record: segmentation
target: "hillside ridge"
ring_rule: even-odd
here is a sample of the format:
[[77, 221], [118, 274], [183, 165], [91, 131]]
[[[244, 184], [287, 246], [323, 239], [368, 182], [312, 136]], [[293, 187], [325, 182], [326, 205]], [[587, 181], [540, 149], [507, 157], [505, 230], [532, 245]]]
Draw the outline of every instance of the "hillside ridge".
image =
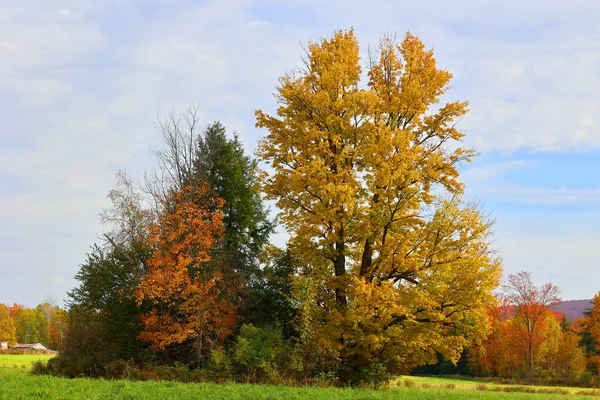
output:
[[550, 307], [551, 311], [559, 312], [563, 314], [572, 322], [579, 318], [583, 318], [585, 310], [591, 307], [592, 299], [582, 299], [580, 300], [568, 300], [562, 301]]

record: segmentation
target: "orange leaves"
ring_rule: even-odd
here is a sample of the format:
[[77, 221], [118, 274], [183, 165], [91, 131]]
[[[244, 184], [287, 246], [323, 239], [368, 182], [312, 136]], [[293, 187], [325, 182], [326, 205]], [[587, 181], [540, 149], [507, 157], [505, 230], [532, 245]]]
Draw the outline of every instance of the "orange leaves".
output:
[[521, 377], [524, 373], [558, 377], [562, 379], [575, 379], [585, 367], [585, 358], [582, 350], [579, 346], [579, 337], [569, 329], [562, 331], [560, 324], [561, 316], [551, 311], [546, 307], [538, 307], [538, 305], [529, 305], [540, 315], [533, 326], [525, 318], [524, 310], [511, 306], [512, 310], [506, 313], [506, 306], [490, 307], [489, 312], [490, 322], [492, 326], [492, 331], [487, 339], [480, 344], [471, 348], [469, 358], [473, 371], [481, 375], [491, 375], [503, 377]]
[[594, 296], [593, 305], [590, 310], [588, 316], [584, 319], [584, 323], [595, 340], [596, 344], [596, 350], [600, 352], [600, 292]]
[[152, 256], [147, 262], [149, 273], [143, 277], [135, 293], [135, 298], [139, 305], [145, 301], [153, 305], [151, 311], [141, 316], [144, 330], [140, 335], [140, 339], [150, 342], [155, 349], [163, 349], [174, 343], [181, 343], [193, 339], [202, 344], [208, 337], [221, 341], [230, 334], [230, 329], [235, 323], [236, 309], [223, 298], [222, 293], [225, 284], [220, 273], [207, 265], [211, 260], [211, 250], [223, 233], [221, 208], [224, 202], [220, 199], [210, 195], [207, 186], [200, 187], [188, 187], [181, 191], [172, 194], [170, 202], [157, 222], [150, 229], [148, 244], [153, 250]]
[[540, 286], [534, 285], [530, 273], [522, 272], [508, 277], [508, 282], [504, 287], [504, 294], [500, 299], [500, 304], [496, 307], [491, 307], [488, 312], [492, 329], [491, 333], [486, 340], [471, 349], [470, 356], [472, 365], [480, 374], [495, 375], [505, 377], [517, 377], [525, 373], [530, 378], [542, 374], [568, 380], [574, 379], [585, 369], [585, 356], [579, 345], [579, 337], [572, 328], [565, 325], [562, 314], [551, 311], [548, 307], [559, 300], [559, 288], [550, 283]]
[[600, 369], [600, 292], [594, 296], [592, 307], [587, 311], [586, 315], [581, 322], [581, 326], [584, 336], [584, 338], [587, 337], [588, 345], [587, 351], [590, 356], [588, 361], [590, 365], [594, 366], [598, 372]]

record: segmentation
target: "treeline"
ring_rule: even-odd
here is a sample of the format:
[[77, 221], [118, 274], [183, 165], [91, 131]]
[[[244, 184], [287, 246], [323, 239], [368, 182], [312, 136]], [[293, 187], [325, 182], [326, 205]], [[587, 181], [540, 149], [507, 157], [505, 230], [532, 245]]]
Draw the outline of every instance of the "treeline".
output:
[[570, 322], [565, 315], [553, 311], [549, 308], [559, 301], [557, 287], [549, 283], [539, 287], [534, 285], [529, 272], [508, 276], [508, 283], [503, 287], [504, 291], [498, 295], [496, 304], [488, 307], [488, 314], [491, 330], [486, 338], [466, 349], [458, 363], [454, 364], [441, 360], [436, 364], [417, 368], [415, 372], [425, 374], [459, 374], [480, 377], [489, 377], [522, 382], [534, 382], [542, 384], [575, 384], [588, 386], [600, 384], [600, 293], [596, 295], [585, 312], [585, 317]]
[[[336, 32], [332, 37], [308, 44], [304, 68], [281, 78], [276, 97], [279, 105], [275, 116], [256, 110], [257, 126], [268, 130], [256, 153], [266, 167], [259, 171], [258, 161], [245, 154], [237, 136], [229, 137], [219, 122], [203, 127], [195, 109], [171, 113], [159, 123], [165, 146], [156, 152], [156, 169], [138, 180], [121, 171], [109, 196], [112, 206], [101, 214], [106, 225], [105, 242], [94, 245], [76, 276], [79, 284], [69, 295], [68, 327], [60, 356], [50, 361], [47, 368], [52, 374], [141, 378], [180, 376], [194, 379], [353, 384], [380, 382], [395, 374], [408, 373], [416, 367], [437, 362], [438, 356], [456, 363], [466, 348], [485, 340], [491, 328], [486, 307], [494, 302], [493, 292], [501, 277], [500, 259], [490, 245], [492, 220], [478, 209], [478, 204], [463, 200], [463, 184], [459, 179], [458, 164], [469, 161], [477, 153], [461, 146], [463, 135], [455, 125], [467, 112], [468, 104], [462, 100], [436, 105], [450, 87], [451, 73], [437, 66], [434, 56], [417, 37], [407, 34], [401, 42], [385, 36], [371, 56], [364, 75], [353, 30]], [[276, 202], [279, 223], [291, 237], [283, 250], [268, 243], [275, 226], [263, 204], [263, 198]]]
[[42, 301], [36, 308], [28, 308], [24, 306], [16, 304], [10, 306], [0, 303], [0, 342], [6, 342], [9, 346], [19, 343], [41, 343], [51, 350], [61, 350], [63, 336], [66, 326], [67, 312], [63, 310], [52, 300]]
[[[124, 172], [117, 173], [115, 188], [108, 193], [112, 206], [100, 215], [109, 228], [104, 235], [106, 242], [94, 246], [75, 277], [81, 284], [68, 294], [69, 317], [66, 339], [60, 356], [48, 363], [52, 373], [74, 376], [115, 376], [123, 373], [153, 376], [159, 366], [184, 368], [202, 372], [203, 379], [226, 379], [234, 372], [257, 380], [282, 373], [279, 366], [292, 357], [292, 342], [299, 336], [294, 321], [297, 309], [292, 298], [292, 280], [296, 271], [290, 253], [268, 245], [268, 238], [274, 228], [257, 190], [257, 162], [246, 155], [238, 137], [229, 138], [219, 121], [201, 128], [194, 108], [180, 113], [173, 112], [159, 123], [166, 147], [157, 152], [157, 168], [138, 184]], [[143, 372], [146, 365], [152, 365], [148, 372]]]

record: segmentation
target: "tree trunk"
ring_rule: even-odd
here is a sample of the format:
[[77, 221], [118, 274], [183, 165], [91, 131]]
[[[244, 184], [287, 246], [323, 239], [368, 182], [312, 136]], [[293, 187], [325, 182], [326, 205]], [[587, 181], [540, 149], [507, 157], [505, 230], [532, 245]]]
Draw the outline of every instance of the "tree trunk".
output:
[[533, 380], [534, 376], [534, 363], [533, 338], [530, 336], [528, 339], [528, 374], [530, 379]]
[[[336, 277], [341, 277], [345, 276], [346, 271], [345, 266], [346, 259], [345, 258], [345, 243], [341, 240], [335, 243], [335, 247], [337, 255], [334, 261], [334, 268]], [[345, 282], [338, 282], [338, 286], [335, 291], [336, 295], [336, 300], [338, 304], [344, 307], [347, 305], [347, 301], [346, 292], [343, 286], [345, 286]]]
[[196, 366], [197, 368], [201, 368], [202, 351], [203, 341], [203, 326], [201, 326], [200, 329], [199, 334], [197, 338], [196, 349]]
[[362, 255], [360, 271], [360, 276], [364, 277], [368, 274], [371, 268], [372, 262], [372, 256], [373, 250], [372, 245], [373, 243], [371, 238], [368, 238], [365, 242], [364, 249]]

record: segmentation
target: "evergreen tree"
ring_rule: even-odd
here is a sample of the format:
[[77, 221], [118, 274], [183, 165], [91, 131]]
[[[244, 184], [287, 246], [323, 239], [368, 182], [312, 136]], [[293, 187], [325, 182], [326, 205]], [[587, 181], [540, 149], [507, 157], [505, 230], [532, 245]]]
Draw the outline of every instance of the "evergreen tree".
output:
[[257, 174], [257, 161], [244, 154], [244, 149], [236, 134], [233, 139], [227, 139], [225, 127], [219, 122], [215, 122], [206, 127], [202, 135], [198, 137], [197, 149], [194, 163], [195, 175], [207, 182], [218, 196], [225, 200], [223, 208], [223, 225], [226, 231], [222, 245], [227, 255], [227, 260], [247, 284], [258, 278], [259, 270], [259, 263], [258, 259], [262, 250], [274, 228], [274, 223], [269, 219], [268, 214], [263, 205], [258, 189]]

